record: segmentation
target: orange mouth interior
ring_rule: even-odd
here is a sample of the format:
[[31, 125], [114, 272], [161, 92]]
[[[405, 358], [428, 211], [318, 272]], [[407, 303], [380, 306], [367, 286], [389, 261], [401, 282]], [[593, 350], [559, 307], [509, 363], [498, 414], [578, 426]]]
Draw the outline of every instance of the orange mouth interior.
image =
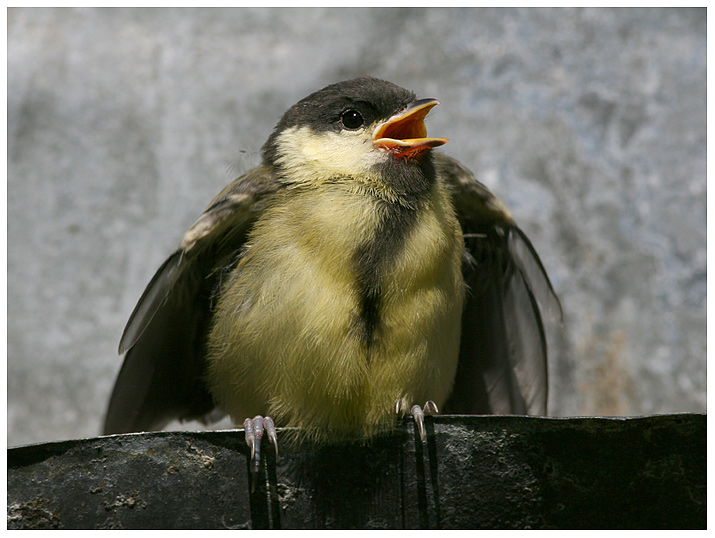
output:
[[403, 111], [395, 115], [377, 128], [373, 136], [375, 147], [387, 149], [399, 157], [413, 157], [423, 153], [428, 150], [446, 143], [449, 139], [443, 138], [426, 138], [427, 131], [423, 120], [431, 109], [439, 103], [436, 99], [427, 99], [416, 102]]

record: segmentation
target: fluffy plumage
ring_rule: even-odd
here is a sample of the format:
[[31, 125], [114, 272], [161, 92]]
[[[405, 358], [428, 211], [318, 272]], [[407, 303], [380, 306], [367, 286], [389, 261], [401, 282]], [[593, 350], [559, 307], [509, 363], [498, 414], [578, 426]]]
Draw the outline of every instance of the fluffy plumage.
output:
[[[231, 183], [208, 207], [149, 284], [128, 323], [119, 347], [127, 355], [110, 400], [104, 431], [110, 433], [159, 429], [172, 419], [203, 419], [217, 407], [238, 422], [256, 414], [273, 416], [279, 426], [295, 426], [314, 439], [367, 438], [395, 424], [395, 402], [423, 403], [432, 400], [449, 413], [545, 413], [547, 392], [546, 345], [538, 304], [558, 314], [561, 310], [536, 251], [501, 203], [458, 162], [429, 150], [444, 140], [413, 137], [420, 129], [400, 125], [408, 144], [418, 149], [407, 158], [375, 144], [376, 128], [397, 118], [423, 117], [411, 112], [426, 105], [410, 92], [378, 79], [359, 79], [330, 86], [300, 101], [285, 114], [264, 147], [262, 164]], [[355, 128], [346, 126], [345, 111], [358, 112], [364, 123]]]

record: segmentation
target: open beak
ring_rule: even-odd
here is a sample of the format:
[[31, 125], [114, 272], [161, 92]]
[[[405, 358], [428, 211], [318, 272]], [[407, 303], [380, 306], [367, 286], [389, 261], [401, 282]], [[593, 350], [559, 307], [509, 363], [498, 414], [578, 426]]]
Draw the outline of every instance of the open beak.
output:
[[435, 99], [422, 99], [410, 103], [406, 108], [378, 126], [373, 135], [374, 147], [383, 148], [390, 151], [398, 158], [414, 158], [435, 147], [445, 144], [449, 140], [445, 138], [427, 138], [424, 120], [430, 109], [440, 102]]

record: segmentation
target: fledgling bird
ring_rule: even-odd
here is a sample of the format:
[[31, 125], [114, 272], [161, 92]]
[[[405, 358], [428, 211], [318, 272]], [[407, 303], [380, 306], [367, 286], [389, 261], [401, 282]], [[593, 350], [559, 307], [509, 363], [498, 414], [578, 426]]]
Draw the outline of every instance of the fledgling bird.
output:
[[546, 343], [537, 298], [543, 309], [560, 315], [560, 305], [534, 248], [501, 202], [458, 161], [432, 151], [448, 139], [427, 137], [424, 118], [438, 100], [416, 98], [412, 92], [376, 78], [361, 78], [330, 85], [298, 102], [287, 111], [263, 146], [261, 164], [232, 182], [214, 199], [149, 283], [126, 327], [118, 350], [126, 355], [106, 415], [104, 434], [160, 429], [173, 419], [203, 419], [218, 408], [239, 424], [245, 422], [248, 444], [258, 445], [264, 426], [275, 441], [274, 425], [296, 427], [307, 437], [317, 441], [369, 438], [394, 426], [397, 416], [412, 411], [423, 436], [423, 412], [545, 414], [547, 395]]

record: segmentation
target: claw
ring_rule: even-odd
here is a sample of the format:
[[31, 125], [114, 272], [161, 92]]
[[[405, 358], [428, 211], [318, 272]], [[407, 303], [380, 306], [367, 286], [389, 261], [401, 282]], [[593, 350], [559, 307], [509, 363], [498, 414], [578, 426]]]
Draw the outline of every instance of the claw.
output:
[[260, 465], [260, 454], [261, 442], [264, 432], [263, 417], [257, 416], [253, 419], [245, 418], [244, 425], [246, 442], [251, 450], [251, 459], [250, 470], [253, 475], [258, 472]]
[[266, 434], [268, 438], [273, 445], [275, 450], [276, 458], [279, 455], [276, 429], [273, 420], [269, 417], [265, 417], [263, 421], [263, 426], [264, 424]]
[[438, 407], [434, 401], [429, 400], [424, 404], [424, 408], [417, 404], [410, 406], [410, 401], [406, 398], [401, 398], [396, 401], [395, 411], [398, 416], [406, 417], [408, 408], [410, 414], [414, 419], [415, 423], [423, 443], [426, 439], [425, 424], [425, 416], [432, 416], [439, 413]]
[[426, 438], [425, 434], [424, 421], [424, 413], [422, 409], [419, 405], [414, 405], [411, 409], [411, 413], [413, 417], [418, 428], [421, 440], [424, 442]]
[[260, 451], [261, 447], [261, 442], [264, 432], [263, 417], [259, 416], [255, 416], [252, 422], [255, 436], [254, 449], [252, 453], [251, 471], [253, 474], [257, 473], [260, 467], [260, 463], [261, 455]]
[[431, 416], [439, 413], [437, 405], [433, 401], [429, 400], [425, 404], [423, 408], [418, 405], [413, 405], [410, 412], [414, 419], [418, 429], [420, 437], [423, 442], [426, 440], [425, 426], [424, 422], [425, 416]]
[[250, 463], [250, 471], [253, 478], [252, 491], [255, 491], [256, 478], [257, 474], [260, 469], [261, 455], [261, 441], [265, 432], [270, 442], [274, 445], [277, 458], [278, 454], [278, 446], [276, 428], [273, 420], [269, 417], [263, 417], [258, 415], [252, 419], [248, 418], [244, 420], [245, 438], [246, 442], [251, 450]]
[[245, 437], [246, 443], [251, 450], [251, 459], [255, 458], [255, 435], [252, 420], [247, 418], [244, 422]]

